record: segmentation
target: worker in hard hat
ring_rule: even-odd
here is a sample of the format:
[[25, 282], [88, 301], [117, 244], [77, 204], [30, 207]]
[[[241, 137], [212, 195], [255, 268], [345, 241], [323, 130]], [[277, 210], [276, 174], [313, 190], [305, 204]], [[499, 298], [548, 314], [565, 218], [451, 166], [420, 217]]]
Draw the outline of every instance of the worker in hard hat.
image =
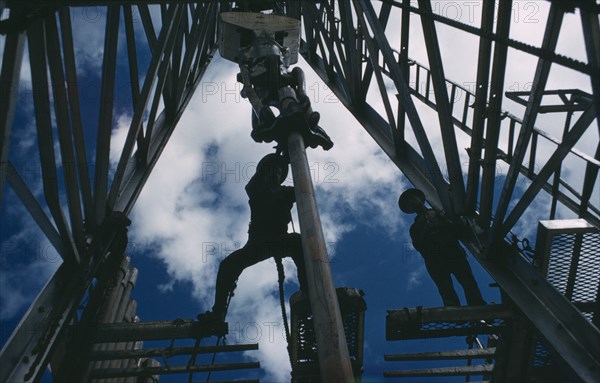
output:
[[401, 194], [398, 203], [401, 210], [405, 213], [417, 213], [414, 222], [410, 228], [410, 235], [415, 249], [421, 254], [424, 259], [427, 271], [437, 287], [445, 306], [459, 306], [460, 302], [453, 285], [451, 275], [452, 273], [463, 288], [468, 305], [486, 305], [466, 257], [466, 253], [460, 245], [458, 240], [459, 234], [458, 225], [451, 223], [441, 212], [425, 207], [425, 195], [421, 190], [412, 188], [405, 191]]
[[297, 233], [288, 233], [288, 225], [291, 221], [291, 209], [295, 201], [294, 187], [281, 186], [288, 173], [288, 162], [282, 155], [272, 153], [262, 158], [257, 165], [256, 173], [250, 180], [245, 188], [248, 195], [251, 214], [251, 219], [248, 232], [248, 240], [244, 247], [235, 251], [221, 261], [217, 277], [216, 285], [215, 300], [212, 311], [198, 316], [200, 320], [220, 322], [224, 321], [228, 303], [228, 299], [235, 289], [237, 279], [245, 268], [272, 257], [282, 258], [291, 257], [296, 265], [301, 290], [306, 291], [306, 277], [302, 252], [301, 236]]

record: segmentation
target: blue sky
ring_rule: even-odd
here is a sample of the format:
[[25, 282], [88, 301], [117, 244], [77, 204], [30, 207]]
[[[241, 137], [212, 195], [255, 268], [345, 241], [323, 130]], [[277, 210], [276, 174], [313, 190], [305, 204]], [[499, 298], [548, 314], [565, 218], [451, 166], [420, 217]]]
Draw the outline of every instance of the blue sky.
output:
[[[249, 213], [244, 187], [254, 171], [256, 162], [272, 148], [269, 144], [255, 144], [249, 137], [250, 106], [233, 91], [236, 66], [216, 57], [189, 109], [172, 138], [131, 215], [129, 255], [141, 274], [133, 296], [138, 302], [138, 314], [142, 320], [189, 318], [211, 307], [217, 262], [245, 242]], [[361, 288], [366, 294], [365, 376], [378, 380], [384, 367], [383, 352], [398, 352], [398, 344], [386, 344], [384, 339], [385, 315], [387, 309], [418, 305], [435, 306], [440, 303], [435, 287], [427, 278], [420, 256], [412, 249], [406, 230], [412, 219], [397, 210], [397, 196], [407, 185], [405, 178], [384, 156], [361, 128], [355, 124], [326, 87], [312, 74], [307, 86], [313, 91], [313, 107], [323, 114], [322, 124], [337, 145], [329, 152], [310, 150], [308, 156], [317, 192], [336, 285]], [[260, 342], [260, 354], [249, 355], [251, 359], [259, 358], [266, 368], [261, 374], [265, 381], [276, 381], [289, 376], [277, 290], [275, 264], [267, 261], [246, 271], [241, 278], [230, 311], [231, 340], [243, 343]], [[3, 308], [15, 307], [2, 321], [2, 341], [6, 339], [41, 283], [59, 264], [55, 252], [41, 259], [35, 246], [48, 248], [49, 244], [36, 232], [12, 193], [8, 191], [4, 214], [13, 225], [3, 225], [3, 249], [19, 247], [21, 252], [3, 251], [2, 283], [16, 284], [3, 297]], [[285, 287], [288, 298], [297, 288], [293, 263], [285, 262], [288, 281]], [[29, 147], [11, 150], [17, 159], [37, 155], [34, 141]], [[16, 130], [14, 142], [24, 142], [33, 132]], [[113, 135], [113, 148], [119, 148], [124, 130], [116, 129]], [[19, 109], [17, 124], [28, 121], [28, 111]], [[486, 288], [486, 300], [499, 300], [494, 291]], [[483, 289], [487, 285], [484, 272], [476, 270]], [[127, 126], [127, 116], [117, 118], [119, 127]], [[219, 109], [225, 113], [212, 113], [208, 118], [205, 111]], [[22, 241], [33, 233], [37, 241]], [[356, 149], [351, 154], [343, 148], [349, 146]], [[90, 121], [95, 118], [90, 106]], [[371, 158], [361, 158], [363, 152]], [[31, 257], [21, 255], [25, 250]]]
[[[140, 273], [134, 297], [138, 302], [138, 314], [142, 321], [193, 317], [211, 307], [218, 261], [245, 243], [249, 212], [244, 187], [260, 158], [272, 150], [271, 145], [254, 143], [250, 137], [250, 105], [239, 96], [240, 85], [235, 83], [237, 67], [216, 55], [212, 63], [133, 210], [128, 252]], [[383, 363], [383, 354], [424, 350], [433, 347], [465, 348], [464, 339], [454, 339], [448, 342], [385, 342], [385, 310], [416, 306], [439, 306], [441, 301], [420, 257], [411, 246], [407, 230], [412, 220], [397, 209], [397, 197], [410, 184], [305, 63], [298, 63], [307, 72], [307, 85], [314, 109], [322, 113], [321, 125], [336, 143], [332, 151], [310, 150], [308, 154], [336, 285], [360, 288], [366, 292], [365, 356], [364, 381], [380, 381], [383, 369], [410, 368], [410, 364]], [[60, 263], [59, 259], [10, 190], [5, 186], [0, 232], [2, 251], [0, 255], [0, 342], [4, 343], [30, 301]], [[240, 343], [260, 342], [260, 350], [249, 355], [250, 359], [260, 359], [263, 369], [259, 374], [262, 381], [285, 381], [290, 377], [277, 293], [277, 276], [274, 263], [266, 261], [245, 271], [240, 280], [227, 319]], [[102, 12], [73, 14], [87, 144], [93, 149], [98, 116], [99, 70], [104, 17]], [[10, 156], [36, 195], [41, 196], [34, 124], [30, 99], [31, 79], [26, 53]], [[455, 36], [444, 27], [439, 27], [446, 76], [464, 85], [475, 79], [477, 41], [464, 37], [460, 56], [450, 46]], [[124, 51], [120, 46], [117, 93], [110, 158], [117, 160], [131, 117]], [[511, 71], [506, 83], [525, 90], [533, 74], [535, 62], [519, 53], [510, 53]], [[525, 2], [518, 2], [521, 12], [513, 30], [519, 40], [538, 44], [543, 30], [544, 4], [539, 10], [538, 23], [526, 23]], [[548, 198], [540, 195], [514, 230], [533, 241], [536, 220], [547, 215]], [[590, 87], [582, 78], [558, 68], [552, 70], [551, 87]], [[498, 290], [487, 285], [492, 281], [471, 256], [470, 260], [486, 300], [499, 302]], [[437, 154], [441, 153], [436, 117], [426, 107], [419, 108]], [[559, 43], [560, 50], [581, 59], [582, 49], [577, 31], [570, 32]], [[294, 265], [286, 262], [286, 296], [297, 290]], [[413, 22], [417, 42], [411, 45], [411, 57], [426, 64], [424, 48], [418, 44], [418, 22]], [[540, 116], [540, 125], [560, 138], [561, 124], [556, 124], [550, 116]], [[381, 102], [372, 91], [368, 100], [376, 109], [381, 110]], [[568, 176], [578, 183], [583, 177], [575, 166]], [[459, 149], [469, 146], [467, 136], [458, 135]], [[518, 116], [524, 110], [508, 101], [507, 107]], [[149, 58], [142, 48], [140, 55], [141, 66]], [[399, 37], [391, 26], [390, 40]], [[528, 185], [520, 178], [519, 191]], [[91, 148], [87, 155], [93, 163], [94, 154]], [[415, 140], [409, 132], [407, 140]]]

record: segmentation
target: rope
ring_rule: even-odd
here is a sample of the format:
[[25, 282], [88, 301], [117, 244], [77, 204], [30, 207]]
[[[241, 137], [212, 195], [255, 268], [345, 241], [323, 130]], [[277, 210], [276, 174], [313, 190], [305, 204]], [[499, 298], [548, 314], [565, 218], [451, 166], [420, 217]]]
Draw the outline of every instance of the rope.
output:
[[[216, 358], [217, 351], [215, 351], [212, 356], [211, 362], [210, 364], [211, 366], [214, 365]], [[216, 345], [218, 347], [222, 339], [225, 337], [219, 336], [217, 340]], [[212, 371], [213, 370], [209, 371], [207, 377], [206, 382], [209, 382], [211, 377]], [[189, 383], [191, 383], [190, 381]]]
[[275, 257], [278, 274], [278, 279], [281, 310], [285, 331], [287, 345], [288, 355], [290, 361], [290, 365], [293, 366], [291, 353], [290, 350], [290, 340], [291, 336], [285, 306], [284, 283], [285, 277], [284, 270], [281, 257]]
[[[234, 283], [234, 286], [228, 297], [227, 302], [226, 300], [225, 313], [229, 312], [228, 311], [228, 308], [230, 304], [231, 300], [234, 295], [233, 291], [234, 291], [237, 286], [237, 279]], [[217, 339], [216, 346], [220, 346], [219, 345], [222, 339], [224, 344], [226, 338], [223, 336], [219, 336]], [[210, 365], [214, 365], [216, 358], [217, 351], [213, 352], [213, 353]], [[212, 371], [209, 371], [205, 382], [209, 382], [211, 377]]]
[[[197, 338], [195, 343], [194, 350], [187, 365], [187, 366], [189, 370], [196, 362], [197, 352], [200, 346], [201, 342], [201, 337]], [[193, 373], [190, 369], [189, 373], [188, 378], [188, 383], [192, 383], [193, 379]]]
[[[172, 356], [170, 354], [173, 352], [176, 338], [171, 338], [169, 346], [165, 349], [161, 350], [161, 356], [166, 367], [169, 367], [168, 359]], [[174, 325], [179, 326], [184, 323], [183, 319], [179, 318], [176, 318], [173, 322]]]

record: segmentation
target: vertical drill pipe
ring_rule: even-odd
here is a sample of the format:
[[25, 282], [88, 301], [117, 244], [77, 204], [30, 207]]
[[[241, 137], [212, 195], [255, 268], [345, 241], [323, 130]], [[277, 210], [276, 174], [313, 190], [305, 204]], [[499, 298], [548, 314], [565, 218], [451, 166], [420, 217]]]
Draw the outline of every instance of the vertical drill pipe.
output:
[[293, 177], [298, 214], [300, 223], [303, 251], [307, 277], [309, 294], [318, 349], [318, 356], [322, 382], [354, 382], [340, 311], [329, 265], [325, 242], [316, 202], [315, 194], [302, 135], [296, 131], [292, 131], [288, 138], [288, 147]]

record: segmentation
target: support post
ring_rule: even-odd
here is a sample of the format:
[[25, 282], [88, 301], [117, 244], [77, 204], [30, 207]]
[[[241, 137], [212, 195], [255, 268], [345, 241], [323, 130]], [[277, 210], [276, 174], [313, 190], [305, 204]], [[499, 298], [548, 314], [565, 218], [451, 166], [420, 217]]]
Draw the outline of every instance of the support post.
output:
[[318, 347], [318, 355], [321, 378], [323, 382], [354, 382], [339, 306], [333, 282], [316, 200], [305, 149], [304, 140], [301, 134], [293, 130], [288, 137], [288, 147], [295, 189], [296, 201], [300, 223], [303, 251], [307, 277], [311, 309], [313, 314], [313, 321]]

